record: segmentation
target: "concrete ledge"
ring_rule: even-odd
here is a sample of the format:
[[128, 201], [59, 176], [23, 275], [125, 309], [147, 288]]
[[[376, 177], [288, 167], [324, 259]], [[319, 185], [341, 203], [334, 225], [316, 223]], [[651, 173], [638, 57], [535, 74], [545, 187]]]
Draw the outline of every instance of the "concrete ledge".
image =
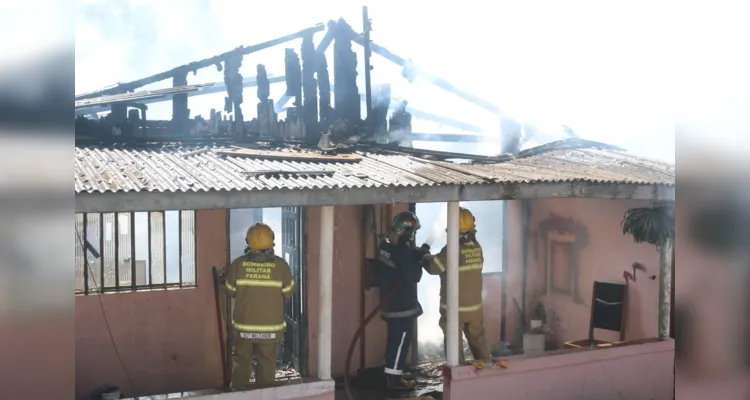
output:
[[238, 392], [234, 392], [206, 395], [191, 397], [191, 399], [210, 400], [291, 400], [295, 399], [318, 400], [334, 400], [335, 384], [334, 380], [309, 382], [282, 386]]
[[576, 181], [572, 182], [533, 183], [505, 183], [395, 187], [375, 187], [225, 191], [151, 192], [133, 192], [75, 193], [75, 212], [111, 212], [215, 209], [257, 207], [348, 205], [437, 202], [452, 201], [471, 201], [552, 198], [591, 198], [657, 200], [675, 200], [675, 190], [674, 186], [637, 184], [614, 184]]
[[616, 398], [655, 400], [672, 400], [674, 353], [674, 340], [647, 340], [594, 350], [584, 349], [569, 349], [529, 356], [509, 357], [509, 369], [479, 370], [472, 366], [445, 367], [444, 372], [444, 399], [460, 400], [465, 399], [495, 399], [497, 393], [502, 393], [504, 400], [575, 398], [585, 400]]

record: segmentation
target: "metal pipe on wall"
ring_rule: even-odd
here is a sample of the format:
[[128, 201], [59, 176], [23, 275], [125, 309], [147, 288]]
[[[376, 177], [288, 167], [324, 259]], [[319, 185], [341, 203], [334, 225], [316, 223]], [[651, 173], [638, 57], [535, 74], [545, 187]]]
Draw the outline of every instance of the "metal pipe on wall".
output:
[[446, 339], [447, 366], [455, 366], [459, 364], [459, 351], [462, 350], [458, 348], [459, 338], [459, 322], [458, 318], [459, 296], [459, 245], [458, 241], [459, 233], [458, 229], [459, 215], [459, 202], [447, 202], [447, 270], [446, 274], [447, 284], [447, 320]]
[[332, 310], [333, 272], [332, 267], [333, 263], [334, 227], [334, 206], [322, 206], [321, 210], [320, 239], [319, 270], [319, 302], [318, 309], [319, 313], [318, 320], [318, 378], [322, 380], [331, 380]]

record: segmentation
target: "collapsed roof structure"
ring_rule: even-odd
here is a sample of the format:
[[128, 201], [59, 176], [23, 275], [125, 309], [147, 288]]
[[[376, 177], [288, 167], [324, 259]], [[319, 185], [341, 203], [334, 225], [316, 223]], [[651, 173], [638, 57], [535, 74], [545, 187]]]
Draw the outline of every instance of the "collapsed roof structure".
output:
[[[500, 107], [445, 80], [416, 67], [414, 63], [371, 41], [369, 37], [370, 21], [364, 17], [365, 31], [359, 34], [343, 19], [313, 26], [285, 36], [250, 46], [245, 46], [205, 59], [193, 62], [137, 80], [76, 96], [75, 106], [77, 116], [89, 115], [109, 109], [111, 113], [101, 125], [108, 135], [129, 137], [183, 134], [188, 132], [193, 136], [202, 134], [294, 138], [315, 142], [320, 133], [326, 132], [335, 120], [347, 121], [349, 130], [383, 142], [389, 142], [388, 131], [400, 131], [402, 137], [409, 130], [398, 125], [410, 125], [410, 117], [428, 120], [466, 132], [483, 135], [434, 135], [409, 133], [412, 140], [466, 141], [481, 141], [484, 134], [497, 137], [496, 132], [482, 132], [482, 128], [471, 123], [409, 107], [405, 104], [391, 104], [390, 88], [386, 85], [372, 88], [370, 83], [371, 53], [378, 55], [402, 68], [402, 76], [412, 83], [418, 77], [497, 116], [509, 151], [514, 149], [514, 141], [519, 139], [525, 130], [528, 136], [537, 128], [527, 123], [522, 124], [503, 114]], [[243, 56], [300, 38], [304, 39], [299, 54], [294, 49], [286, 49], [285, 76], [274, 76], [266, 72], [264, 65], [258, 65], [256, 77], [242, 77], [239, 72]], [[218, 112], [212, 113], [213, 126], [206, 129], [200, 119], [190, 119], [187, 97], [226, 91], [224, 111], [232, 116], [227, 120]], [[146, 120], [147, 104], [168, 100], [173, 101], [173, 118], [169, 123]], [[224, 72], [224, 82], [195, 85], [187, 85], [187, 75], [212, 66]], [[246, 121], [242, 89], [256, 86], [258, 99], [257, 116]], [[353, 42], [364, 47], [365, 89], [362, 94], [357, 86], [357, 56], [352, 50]], [[275, 101], [269, 98], [269, 85], [286, 82], [286, 93]], [[173, 88], [146, 91], [137, 89], [172, 78]], [[96, 129], [81, 121], [78, 130], [84, 134], [97, 136]], [[331, 78], [325, 52], [333, 44], [333, 74]], [[282, 110], [288, 114], [285, 122], [275, 121]], [[315, 46], [314, 35], [325, 30], [325, 34]], [[366, 118], [361, 122], [362, 102], [366, 111]], [[576, 137], [572, 130], [566, 129], [567, 137]], [[386, 121], [389, 110], [393, 113], [391, 121]], [[387, 122], [395, 122], [396, 126], [389, 128]], [[285, 107], [292, 100], [292, 107]]]
[[[520, 152], [523, 138], [533, 136], [534, 126], [514, 120], [495, 105], [417, 67], [414, 63], [372, 42], [369, 37], [371, 26], [365, 10], [363, 17], [364, 33], [357, 33], [343, 18], [250, 46], [245, 46], [130, 82], [76, 96], [76, 198], [78, 211], [147, 210], [166, 207], [195, 209], [238, 206], [249, 202], [258, 206], [344, 204], [384, 202], [446, 201], [542, 197], [611, 196], [611, 187], [594, 196], [591, 184], [634, 185], [628, 189], [619, 188], [616, 195], [625, 198], [673, 198], [673, 189], [656, 191], [652, 185], [674, 185], [674, 167], [668, 164], [639, 159], [610, 146], [579, 139], [567, 128], [568, 139]], [[419, 75], [438, 87], [496, 115], [500, 122], [498, 133], [480, 135], [481, 129], [469, 123], [413, 109], [404, 102], [391, 104], [390, 86], [370, 87], [371, 53], [377, 54], [403, 68], [402, 75], [411, 82]], [[285, 52], [285, 76], [273, 76], [259, 63], [255, 77], [243, 77], [240, 72], [244, 55], [302, 38], [300, 53], [288, 47]], [[470, 142], [487, 140], [487, 136], [501, 142], [501, 155], [483, 156], [412, 148], [412, 141]], [[209, 119], [190, 118], [189, 97], [226, 90], [223, 111], [211, 110]], [[429, 134], [412, 132], [412, 117], [428, 119], [476, 134]], [[187, 75], [211, 66], [224, 73], [224, 82], [188, 85]], [[172, 100], [172, 119], [168, 121], [147, 120], [148, 103]], [[353, 43], [364, 47], [365, 91], [361, 94], [357, 82], [357, 55], [352, 49]], [[243, 88], [258, 87], [255, 117], [244, 106]], [[253, 198], [229, 196], [203, 197], [196, 192], [249, 192]], [[270, 99], [270, 84], [286, 83], [286, 93], [279, 99]], [[173, 88], [150, 90], [136, 89], [171, 78]], [[326, 189], [317, 195], [301, 194], [299, 199], [284, 193], [294, 188], [310, 191]], [[331, 77], [325, 52], [333, 44], [333, 73]], [[519, 185], [548, 184], [546, 191], [531, 187], [525, 192]], [[107, 109], [112, 112], [102, 118], [86, 117]], [[314, 35], [326, 31], [316, 46]], [[346, 193], [332, 194], [331, 189], [347, 189]], [[285, 110], [287, 118], [280, 120], [278, 114]], [[307, 183], [295, 185], [297, 177]], [[268, 193], [279, 190], [279, 197]], [[460, 165], [449, 160], [464, 160]]]

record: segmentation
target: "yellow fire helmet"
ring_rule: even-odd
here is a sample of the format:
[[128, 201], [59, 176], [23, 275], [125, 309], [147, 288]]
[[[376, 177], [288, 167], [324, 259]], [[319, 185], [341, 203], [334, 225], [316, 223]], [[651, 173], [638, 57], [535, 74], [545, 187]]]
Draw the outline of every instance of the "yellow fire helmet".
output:
[[261, 251], [273, 248], [275, 236], [273, 230], [267, 225], [263, 223], [256, 223], [248, 229], [246, 237], [246, 243], [251, 251]]
[[459, 210], [459, 233], [464, 233], [476, 230], [475, 220], [474, 216], [468, 209], [461, 207]]

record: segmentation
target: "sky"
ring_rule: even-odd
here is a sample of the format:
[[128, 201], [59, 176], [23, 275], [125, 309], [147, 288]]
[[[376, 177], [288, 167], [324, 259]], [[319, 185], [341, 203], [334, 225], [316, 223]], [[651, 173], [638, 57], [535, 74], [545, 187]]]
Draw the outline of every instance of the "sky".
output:
[[[499, 106], [508, 115], [552, 130], [561, 124], [571, 127], [581, 138], [622, 146], [633, 154], [675, 162], [675, 74], [673, 34], [666, 23], [672, 10], [670, 2], [634, 1], [618, 4], [593, 0], [550, 1], [442, 2], [381, 0], [368, 5], [373, 25], [372, 40], [399, 55], [412, 59], [415, 65]], [[237, 47], [269, 40], [343, 16], [357, 32], [362, 30], [361, 3], [339, 0], [318, 1], [252, 2], [240, 0], [78, 0], [76, 14], [76, 94], [154, 74], [194, 60], [210, 57]], [[408, 100], [411, 107], [480, 125], [487, 136], [498, 136], [499, 118], [421, 79], [409, 84], [401, 75], [400, 68], [374, 54], [372, 84], [390, 83], [394, 98]], [[265, 64], [269, 74], [284, 75], [284, 47], [300, 48], [300, 40], [244, 57], [241, 73], [246, 77], [254, 76], [257, 63]], [[443, 337], [437, 326], [436, 279], [428, 277], [420, 288], [420, 297], [428, 312], [420, 322], [420, 335], [435, 341]], [[490, 243], [500, 243], [498, 203], [490, 205], [471, 204], [479, 222], [479, 241]], [[482, 154], [499, 153], [498, 143], [456, 144], [415, 142], [414, 146]], [[222, 110], [224, 93], [189, 98], [190, 114], [207, 116], [212, 108]], [[422, 240], [441, 219], [444, 202], [417, 206], [424, 227], [418, 239]], [[223, 81], [223, 75], [211, 67], [188, 77], [188, 84]], [[414, 119], [414, 131], [429, 133], [463, 133], [452, 128]], [[149, 119], [171, 119], [171, 104], [167, 102], [149, 105]], [[234, 222], [231, 250], [233, 254], [242, 251], [243, 223]], [[255, 88], [246, 88], [244, 114], [255, 115]], [[362, 50], [357, 44], [352, 47], [358, 52], [359, 88], [364, 91]], [[280, 227], [280, 212], [263, 213], [269, 223]], [[271, 98], [276, 100], [283, 94], [284, 84], [271, 85]], [[169, 81], [145, 87], [156, 88], [171, 86]], [[434, 244], [435, 252], [444, 244], [444, 236]], [[233, 211], [233, 219], [241, 221], [243, 213]], [[327, 55], [332, 67], [332, 45]], [[488, 255], [487, 260], [499, 259], [499, 255]]]

